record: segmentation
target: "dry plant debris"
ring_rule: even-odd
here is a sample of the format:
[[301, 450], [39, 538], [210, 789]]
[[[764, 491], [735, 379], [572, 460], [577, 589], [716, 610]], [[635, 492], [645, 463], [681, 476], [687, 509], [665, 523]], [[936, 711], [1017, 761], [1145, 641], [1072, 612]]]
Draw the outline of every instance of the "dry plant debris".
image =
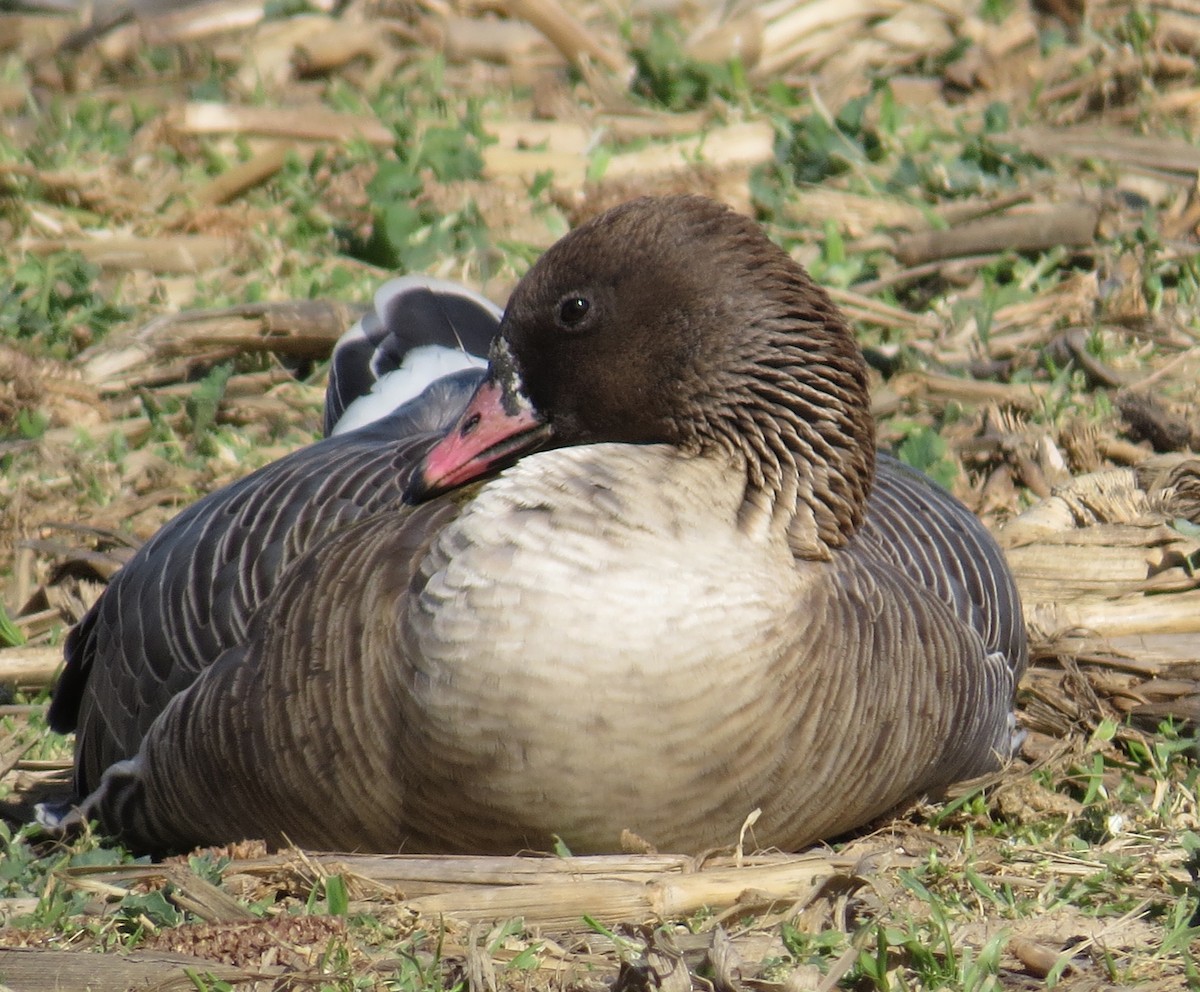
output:
[[[1200, 835], [1194, 731], [1200, 719], [1200, 143], [1200, 6], [1191, 0], [872, 0], [603, 4], [585, 0], [357, 0], [310, 3], [29, 0], [0, 4], [0, 395], [0, 682], [13, 688], [0, 705], [0, 987], [51, 988], [620, 989], [1179, 989], [1200, 987]], [[705, 191], [757, 216], [830, 290], [856, 323], [873, 369], [880, 442], [948, 484], [996, 528], [1019, 576], [1036, 658], [1020, 693], [1023, 752], [1004, 773], [903, 811], [835, 847], [794, 855], [752, 854], [753, 840], [702, 859], [639, 852], [617, 858], [374, 858], [240, 847], [147, 866], [91, 836], [58, 846], [24, 827], [32, 800], [67, 789], [70, 745], [44, 730], [43, 707], [64, 635], [135, 546], [188, 502], [315, 437], [328, 349], [378, 283], [398, 269], [463, 280], [502, 301], [531, 258], [574, 223], [632, 194]]]

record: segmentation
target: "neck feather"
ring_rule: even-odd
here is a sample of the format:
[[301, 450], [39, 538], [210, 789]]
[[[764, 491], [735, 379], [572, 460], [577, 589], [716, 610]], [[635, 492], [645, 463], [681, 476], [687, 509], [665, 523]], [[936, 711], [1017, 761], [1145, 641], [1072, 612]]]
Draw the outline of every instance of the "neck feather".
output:
[[824, 559], [847, 541], [862, 523], [874, 472], [875, 440], [865, 361], [846, 324], [828, 297], [806, 280], [801, 306], [765, 316], [757, 322], [754, 346], [740, 366], [723, 377], [724, 396], [717, 403], [722, 413], [707, 420], [708, 439], [744, 465], [745, 491], [738, 522], [746, 529], [785, 528], [791, 549], [798, 557]]

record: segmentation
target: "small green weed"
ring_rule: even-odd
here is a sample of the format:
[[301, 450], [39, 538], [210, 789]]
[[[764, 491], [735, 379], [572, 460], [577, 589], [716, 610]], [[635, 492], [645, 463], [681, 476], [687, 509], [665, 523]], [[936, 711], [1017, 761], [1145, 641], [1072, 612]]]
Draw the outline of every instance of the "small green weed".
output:
[[4, 604], [0, 602], [0, 647], [20, 646], [26, 642], [25, 635], [13, 622]]
[[468, 987], [465, 976], [451, 974], [443, 959], [444, 931], [438, 931], [431, 956], [427, 949], [430, 935], [422, 931], [417, 931], [396, 949], [398, 964], [394, 974], [388, 979], [389, 986], [400, 992], [463, 992]]
[[217, 412], [224, 395], [226, 386], [233, 370], [231, 364], [223, 364], [213, 369], [196, 387], [188, 398], [185, 405], [191, 422], [192, 443], [200, 454], [210, 456], [215, 453], [211, 430], [215, 423]]
[[[410, 93], [394, 91], [376, 103], [381, 119], [389, 121], [396, 131], [395, 157], [380, 163], [367, 188], [375, 219], [370, 237], [362, 242], [352, 237], [348, 246], [351, 254], [378, 265], [402, 271], [423, 271], [440, 258], [465, 254], [484, 255], [490, 243], [478, 209], [470, 202], [452, 211], [435, 205], [423, 195], [427, 183], [479, 179], [483, 164], [481, 149], [489, 139], [482, 126], [477, 101], [466, 101], [462, 106], [436, 105], [428, 108]], [[429, 65], [436, 74], [439, 61]]]
[[186, 969], [185, 973], [196, 992], [234, 992], [234, 986], [229, 982], [212, 978], [211, 974], [191, 969]]
[[632, 87], [633, 92], [656, 106], [673, 111], [683, 111], [711, 104], [715, 100], [738, 102], [747, 97], [744, 67], [737, 61], [722, 64], [698, 61], [688, 56], [683, 49], [681, 30], [677, 18], [656, 17], [651, 20], [649, 32], [644, 41], [631, 47], [636, 69], [636, 77]]
[[324, 881], [324, 891], [328, 914], [334, 916], [347, 916], [349, 909], [349, 895], [344, 876], [338, 874], [327, 877]]
[[904, 437], [896, 451], [897, 456], [908, 465], [925, 473], [945, 488], [951, 489], [959, 474], [959, 468], [952, 456], [945, 440], [931, 427], [901, 419], [894, 419], [890, 426]]
[[794, 965], [814, 964], [824, 971], [830, 962], [846, 950], [847, 944], [846, 935], [838, 930], [827, 930], [814, 933], [798, 929], [789, 923], [781, 924], [780, 935], [783, 943], [791, 958]]
[[219, 886], [223, 879], [223, 873], [230, 863], [230, 858], [224, 854], [219, 856], [205, 851], [206, 853], [188, 856], [188, 865], [192, 872], [205, 881], [215, 886]]
[[145, 927], [156, 929], [164, 927], [175, 927], [184, 922], [185, 916], [176, 906], [171, 903], [161, 889], [156, 889], [144, 894], [132, 893], [122, 898], [120, 906], [120, 914], [130, 932], [139, 939]]
[[983, 992], [999, 988], [1000, 956], [1009, 935], [1002, 929], [977, 950], [955, 938], [951, 922], [952, 907], [911, 872], [900, 872], [901, 882], [928, 914], [923, 920], [894, 913], [889, 924], [873, 924], [873, 946], [868, 945], [860, 952], [852, 974], [857, 981], [881, 992], [910, 987], [913, 981], [922, 989], [950, 989]]
[[67, 867], [122, 864], [130, 859], [123, 850], [101, 847], [93, 836], [87, 833], [67, 843], [47, 846], [44, 841], [36, 840], [41, 829], [29, 824], [15, 833], [0, 819], [0, 895], [8, 897], [34, 897], [37, 903], [32, 910], [11, 920], [10, 925], [19, 928], [44, 928], [69, 933], [86, 927], [90, 895], [64, 882], [57, 872]]
[[[100, 287], [98, 269], [76, 253], [57, 253], [41, 257], [27, 256], [9, 273], [0, 275], [0, 327], [5, 328], [5, 334], [17, 340], [35, 343], [39, 352], [61, 359], [70, 358], [85, 346], [99, 340], [113, 326], [127, 321], [132, 315], [131, 309], [113, 302]], [[34, 426], [31, 421], [22, 428], [22, 434]]]
[[817, 111], [810, 111], [803, 119], [787, 125], [783, 158], [790, 168], [792, 181], [796, 183], [816, 183], [841, 174], [852, 168], [869, 162], [879, 153], [880, 143], [876, 133], [863, 121], [867, 96], [852, 101], [833, 119]]

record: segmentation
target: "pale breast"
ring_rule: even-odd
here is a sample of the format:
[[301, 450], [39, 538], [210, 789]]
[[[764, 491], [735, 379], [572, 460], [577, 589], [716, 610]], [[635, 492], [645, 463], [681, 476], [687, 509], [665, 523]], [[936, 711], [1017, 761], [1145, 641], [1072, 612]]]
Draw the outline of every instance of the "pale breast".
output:
[[547, 826], [582, 847], [612, 847], [623, 826], [663, 840], [678, 819], [678, 808], [665, 797], [687, 798], [694, 816], [742, 817], [752, 809], [745, 782], [736, 775], [709, 775], [715, 766], [735, 763], [774, 701], [763, 690], [781, 660], [803, 580], [783, 542], [767, 545], [740, 532], [735, 523], [740, 490], [727, 467], [707, 459], [685, 458], [667, 447], [599, 445], [543, 453], [527, 458], [488, 485], [438, 537], [424, 566], [425, 585], [406, 616], [412, 648], [407, 653], [413, 694], [409, 728], [461, 785], [476, 818], [481, 805], [494, 811], [495, 822], [527, 833], [519, 842], [544, 845]]

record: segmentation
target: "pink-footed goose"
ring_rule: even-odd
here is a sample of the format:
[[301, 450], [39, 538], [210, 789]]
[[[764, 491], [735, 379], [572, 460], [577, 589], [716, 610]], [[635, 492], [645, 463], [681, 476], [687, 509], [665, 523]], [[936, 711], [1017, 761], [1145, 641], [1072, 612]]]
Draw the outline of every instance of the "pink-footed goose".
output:
[[[976, 519], [946, 492], [874, 449], [863, 358], [835, 304], [753, 222], [701, 197], [632, 200], [577, 229], [548, 250], [512, 294], [486, 372], [460, 371], [385, 417], [297, 452], [204, 499], [171, 522], [124, 568], [68, 641], [68, 666], [51, 708], [56, 728], [78, 727], [76, 769], [83, 810], [137, 849], [162, 852], [256, 836], [325, 849], [510, 852], [547, 847], [556, 834], [577, 852], [615, 850], [626, 828], [667, 849], [694, 850], [730, 842], [756, 807], [755, 841], [789, 850], [862, 824], [906, 799], [995, 768], [1011, 750], [1013, 689], [1027, 658], [1019, 602], [1001, 553]], [[372, 368], [362, 384], [342, 377], [341, 407], [381, 373]], [[376, 303], [383, 325], [405, 320], [386, 311], [396, 292]]]

